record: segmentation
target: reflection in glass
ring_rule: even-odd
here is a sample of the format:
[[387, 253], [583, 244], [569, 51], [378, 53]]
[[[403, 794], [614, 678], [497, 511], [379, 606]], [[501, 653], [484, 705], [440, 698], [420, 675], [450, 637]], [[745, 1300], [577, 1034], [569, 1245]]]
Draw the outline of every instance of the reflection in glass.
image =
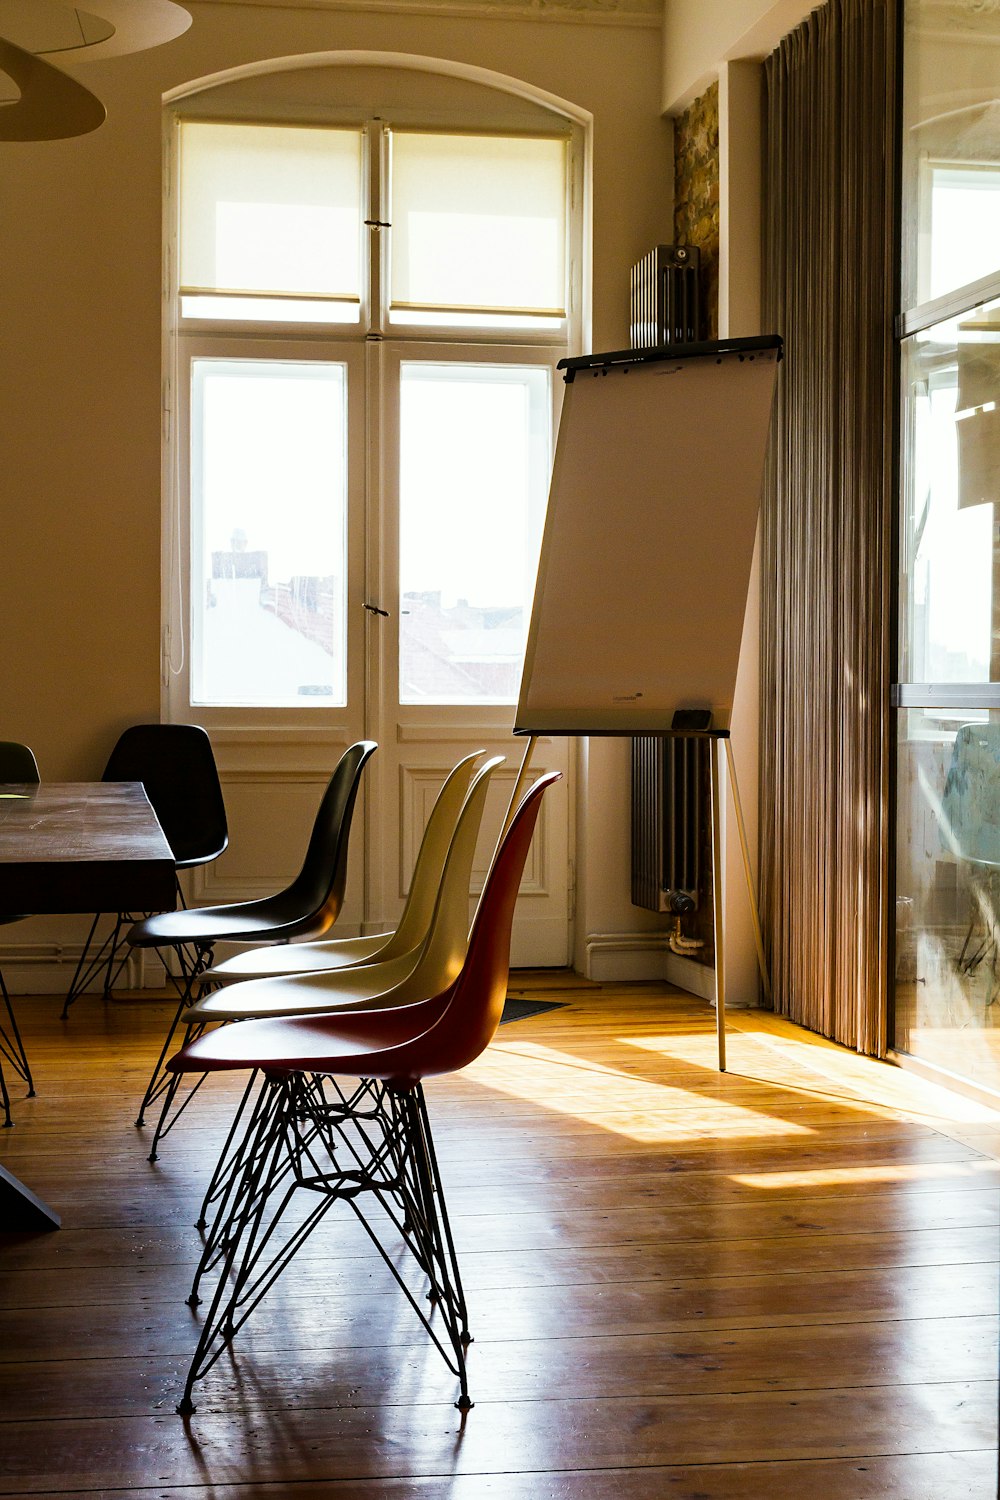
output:
[[516, 701], [545, 507], [550, 461], [550, 375], [546, 368], [406, 362], [401, 369], [400, 420], [400, 703], [506, 703]]
[[939, 0], [905, 0], [903, 172], [903, 307], [911, 308], [1000, 270], [1000, 100], [998, 96], [997, 50], [1000, 45], [1000, 9], [992, 2], [942, 6]]
[[[898, 1048], [970, 1080], [1000, 1092], [1000, 711], [923, 709], [906, 711], [899, 715], [895, 1011], [895, 1043]], [[997, 1035], [997, 1046], [983, 1045], [989, 1032]]]
[[902, 342], [902, 503], [899, 593], [899, 679], [912, 703], [951, 705], [905, 708], [898, 715], [896, 803], [896, 953], [894, 1046], [974, 1082], [1000, 1091], [1000, 957], [997, 946], [1000, 911], [1000, 707], [1000, 634], [1000, 556], [997, 503], [1000, 496], [1000, 303], [975, 306], [1000, 274], [1000, 105], [997, 66], [1000, 44], [1000, 7], [993, 2], [942, 6], [938, 0], [904, 0], [904, 60], [902, 220], [902, 303], [914, 328], [935, 314], [922, 305], [947, 294], [952, 309], [966, 309]]
[[1000, 559], [995, 510], [1000, 487], [1000, 303], [994, 303], [907, 340], [902, 348], [905, 408], [904, 499], [901, 544], [901, 681], [928, 683], [979, 683], [1000, 680], [1000, 641], [993, 617], [1000, 614]]
[[[182, 292], [239, 292], [345, 298], [359, 305], [361, 285], [362, 136], [360, 130], [184, 121], [180, 128], [180, 279]], [[211, 315], [240, 316], [223, 307]]]
[[346, 699], [345, 602], [346, 552], [346, 369], [337, 364], [197, 359], [194, 363], [192, 403], [192, 703], [227, 705], [343, 705]]

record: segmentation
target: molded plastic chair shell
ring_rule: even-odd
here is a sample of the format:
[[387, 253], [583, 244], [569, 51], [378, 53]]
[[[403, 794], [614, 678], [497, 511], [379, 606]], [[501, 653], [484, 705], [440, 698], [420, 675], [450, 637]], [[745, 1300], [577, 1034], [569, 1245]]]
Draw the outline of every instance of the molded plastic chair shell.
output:
[[[421, 1078], [462, 1068], [480, 1054], [497, 1031], [506, 993], [514, 905], [543, 794], [559, 773], [543, 776], [524, 797], [499, 845], [480, 900], [463, 964], [447, 987], [408, 1006], [350, 1014], [243, 1021], [202, 1034], [166, 1064], [176, 1079], [189, 1072], [264, 1069], [260, 1092], [220, 1181], [216, 1216], [196, 1272], [189, 1303], [197, 1306], [207, 1277], [215, 1283], [177, 1411], [186, 1417], [194, 1413], [193, 1388], [231, 1347], [235, 1335], [331, 1207], [344, 1201], [359, 1219], [447, 1365], [460, 1381], [459, 1409], [471, 1407], [465, 1354], [472, 1335]], [[275, 1235], [291, 1203], [306, 1194], [310, 1210], [295, 1219], [292, 1235]], [[425, 1284], [420, 1297], [397, 1264], [401, 1247], [413, 1258]], [[384, 1243], [378, 1226], [395, 1231], [391, 1250]], [[359, 1080], [354, 1091], [344, 1092], [343, 1075]], [[272, 986], [295, 982], [277, 979], [260, 982]], [[377, 1211], [370, 1217], [362, 1204], [365, 1200]]]
[[[216, 859], [228, 846], [227, 820], [217, 768], [208, 734], [201, 726], [184, 724], [139, 724], [122, 731], [110, 755], [101, 778], [105, 782], [140, 782], [169, 844], [177, 870], [203, 865]], [[118, 911], [112, 933], [92, 953], [101, 913], [96, 914], [64, 1001], [63, 1015], [102, 970], [105, 1000], [128, 960], [123, 930], [135, 920], [132, 911]], [[176, 888], [183, 906], [183, 894], [178, 881]]]
[[244, 1021], [203, 1034], [168, 1061], [167, 1068], [174, 1073], [256, 1069], [342, 1075], [385, 1080], [401, 1087], [414, 1086], [421, 1078], [466, 1067], [489, 1045], [499, 1025], [506, 995], [512, 921], [518, 889], [544, 791], [561, 776], [554, 771], [540, 778], [523, 798], [501, 844], [485, 884], [471, 932], [466, 957], [455, 980], [445, 989], [408, 1006], [353, 1014], [333, 1014]]
[[484, 752], [480, 750], [462, 759], [448, 775], [436, 799], [421, 840], [404, 909], [395, 931], [362, 938], [329, 939], [294, 945], [255, 948], [237, 954], [208, 970], [204, 978], [228, 985], [237, 981], [297, 973], [317, 972], [387, 961], [413, 954], [425, 940], [431, 924], [448, 854], [474, 776], [476, 764]]
[[293, 883], [276, 894], [252, 901], [184, 910], [152, 916], [134, 925], [126, 936], [131, 946], [162, 947], [194, 944], [206, 947], [221, 939], [250, 940], [283, 940], [295, 937], [320, 936], [332, 927], [341, 910], [346, 884], [349, 833], [362, 770], [377, 747], [373, 741], [360, 741], [345, 751], [327, 787], [316, 816], [302, 867]]
[[208, 734], [201, 726], [184, 724], [139, 724], [123, 731], [109, 757], [101, 779], [106, 782], [141, 782], [180, 870], [211, 862], [223, 853], [228, 844], [227, 818], [217, 767]]
[[447, 987], [459, 973], [466, 958], [469, 932], [469, 892], [473, 863], [491, 775], [504, 759], [494, 756], [476, 773], [452, 838], [427, 932], [417, 948], [393, 958], [336, 970], [271, 977], [229, 986], [198, 1001], [181, 1018], [188, 1024], [357, 1008], [378, 1009], [410, 1004]]
[[40, 778], [37, 763], [32, 750], [26, 745], [18, 742], [0, 741], [0, 783], [38, 785]]

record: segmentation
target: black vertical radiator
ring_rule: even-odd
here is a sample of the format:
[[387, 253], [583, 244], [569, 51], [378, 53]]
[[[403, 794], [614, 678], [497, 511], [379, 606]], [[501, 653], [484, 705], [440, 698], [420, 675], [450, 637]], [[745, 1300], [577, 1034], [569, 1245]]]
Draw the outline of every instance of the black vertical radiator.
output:
[[707, 852], [706, 789], [709, 783], [709, 741], [703, 738], [638, 736], [632, 740], [631, 834], [632, 840], [631, 900], [636, 905], [655, 912], [683, 915], [697, 910], [708, 872], [704, 867], [703, 851]]
[[634, 266], [631, 273], [631, 297], [630, 340], [632, 348], [651, 348], [699, 341], [701, 328], [699, 286], [700, 255], [696, 247], [677, 245], [658, 245]]

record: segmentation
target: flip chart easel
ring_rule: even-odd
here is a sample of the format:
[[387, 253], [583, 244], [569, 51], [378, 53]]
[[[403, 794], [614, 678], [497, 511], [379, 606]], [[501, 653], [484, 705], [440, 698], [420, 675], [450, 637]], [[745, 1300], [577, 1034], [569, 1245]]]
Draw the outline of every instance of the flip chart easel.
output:
[[727, 760], [763, 984], [769, 990], [757, 904], [729, 734], [776, 371], [782, 339], [772, 336], [594, 355], [560, 362], [566, 385], [514, 732], [533, 737], [540, 735], [675, 735], [676, 714], [701, 713], [711, 748], [716, 1005], [720, 1071], [725, 1069], [722, 837], [723, 754]]

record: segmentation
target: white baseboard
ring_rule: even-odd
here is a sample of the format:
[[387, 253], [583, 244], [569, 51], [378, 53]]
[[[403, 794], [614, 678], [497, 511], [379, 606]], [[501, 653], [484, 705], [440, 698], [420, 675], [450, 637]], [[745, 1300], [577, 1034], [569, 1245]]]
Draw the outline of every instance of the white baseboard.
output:
[[[590, 934], [584, 943], [584, 977], [601, 983], [663, 981], [713, 1004], [715, 997], [714, 968], [670, 951], [666, 938], [656, 934], [620, 933], [616, 934]], [[747, 1008], [745, 1003], [727, 998], [727, 1009]]]
[[[12, 996], [25, 995], [62, 996], [68, 990], [83, 950], [81, 942], [64, 945], [53, 943], [9, 943], [0, 947], [0, 964], [8, 991]], [[155, 954], [136, 952], [131, 954], [114, 989], [119, 990], [160, 989], [167, 983], [164, 966]], [[87, 987], [87, 993], [100, 993], [103, 987], [102, 976], [99, 972]]]
[[713, 968], [668, 950], [664, 958], [662, 977], [668, 982], [714, 1005], [715, 995], [715, 972]]
[[635, 933], [607, 934], [589, 934], [585, 940], [584, 951], [585, 977], [596, 982], [630, 982], [653, 981], [663, 978], [665, 940], [659, 934], [641, 934]]

